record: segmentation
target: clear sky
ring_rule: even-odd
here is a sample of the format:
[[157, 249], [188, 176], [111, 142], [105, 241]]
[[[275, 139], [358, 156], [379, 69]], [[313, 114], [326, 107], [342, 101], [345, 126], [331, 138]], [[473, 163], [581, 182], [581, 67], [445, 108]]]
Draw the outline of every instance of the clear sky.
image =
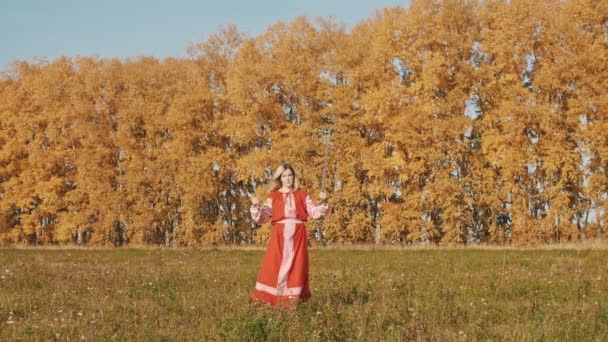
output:
[[132, 57], [146, 55], [161, 58], [170, 56], [183, 57], [190, 42], [200, 42], [210, 34], [216, 32], [220, 25], [236, 24], [239, 29], [251, 35], [260, 34], [270, 25], [278, 21], [289, 22], [298, 16], [305, 15], [310, 18], [330, 16], [350, 27], [359, 21], [372, 15], [375, 9], [397, 6], [407, 7], [410, 0], [261, 0], [257, 1], [235, 0], [163, 0], [0, 0], [0, 70], [5, 70], [11, 61], [18, 60], [34, 61], [35, 56], [52, 60], [63, 55], [67, 56]]

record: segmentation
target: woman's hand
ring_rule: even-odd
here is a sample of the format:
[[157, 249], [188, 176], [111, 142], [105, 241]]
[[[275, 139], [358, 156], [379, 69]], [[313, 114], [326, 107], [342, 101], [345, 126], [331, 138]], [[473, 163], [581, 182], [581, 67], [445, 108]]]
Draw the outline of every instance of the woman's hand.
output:
[[259, 200], [256, 196], [252, 196], [250, 199], [252, 204], [252, 206], [259, 207]]
[[327, 203], [328, 201], [327, 194], [325, 192], [321, 192], [319, 195], [319, 197], [322, 203]]

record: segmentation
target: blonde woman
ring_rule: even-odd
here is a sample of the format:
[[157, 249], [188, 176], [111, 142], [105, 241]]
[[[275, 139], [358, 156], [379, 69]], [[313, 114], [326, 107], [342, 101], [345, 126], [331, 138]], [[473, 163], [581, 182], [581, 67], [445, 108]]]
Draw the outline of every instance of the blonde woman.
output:
[[289, 163], [283, 163], [276, 169], [271, 182], [271, 189], [264, 204], [260, 206], [259, 200], [255, 197], [251, 198], [252, 205], [250, 209], [252, 219], [258, 223], [272, 222], [272, 228], [269, 242], [256, 283], [252, 297], [254, 301], [260, 301], [274, 306], [278, 304], [289, 305], [291, 299], [306, 300], [311, 296], [308, 277], [308, 265], [307, 236], [305, 224], [308, 217], [316, 219], [326, 215], [329, 210], [326, 193], [320, 192], [321, 205], [315, 205], [310, 197], [304, 190], [300, 189], [298, 179], [294, 169]]

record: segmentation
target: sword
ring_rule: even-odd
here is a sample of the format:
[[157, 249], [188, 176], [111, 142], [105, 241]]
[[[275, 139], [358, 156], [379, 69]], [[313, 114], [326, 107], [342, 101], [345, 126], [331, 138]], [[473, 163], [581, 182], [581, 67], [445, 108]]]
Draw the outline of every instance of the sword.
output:
[[[326, 185], [327, 169], [328, 151], [330, 143], [331, 131], [331, 129], [328, 129], [328, 136], [325, 145], [325, 150], [323, 167], [322, 180], [322, 192], [325, 192]], [[323, 221], [318, 221], [316, 227], [315, 239], [320, 240], [322, 239], [322, 235], [321, 231], [323, 228]]]
[[328, 151], [330, 142], [331, 134], [331, 127], [328, 131], [328, 135], [325, 146], [325, 151], [323, 168], [322, 179], [322, 189], [323, 193], [325, 191], [326, 183], [327, 165], [328, 155]]

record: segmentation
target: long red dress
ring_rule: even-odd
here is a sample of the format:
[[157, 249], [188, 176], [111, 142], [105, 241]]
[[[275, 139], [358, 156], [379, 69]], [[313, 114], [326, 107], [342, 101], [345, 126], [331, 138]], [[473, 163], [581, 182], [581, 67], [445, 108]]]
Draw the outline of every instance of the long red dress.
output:
[[250, 211], [253, 220], [258, 223], [272, 222], [270, 240], [266, 251], [252, 296], [254, 301], [261, 301], [274, 306], [278, 304], [288, 305], [290, 299], [307, 300], [311, 295], [308, 277], [308, 265], [307, 236], [305, 222], [309, 216], [316, 220], [329, 212], [328, 203], [316, 206], [306, 192], [299, 189], [285, 194], [278, 191], [271, 191], [262, 208], [251, 207]]

